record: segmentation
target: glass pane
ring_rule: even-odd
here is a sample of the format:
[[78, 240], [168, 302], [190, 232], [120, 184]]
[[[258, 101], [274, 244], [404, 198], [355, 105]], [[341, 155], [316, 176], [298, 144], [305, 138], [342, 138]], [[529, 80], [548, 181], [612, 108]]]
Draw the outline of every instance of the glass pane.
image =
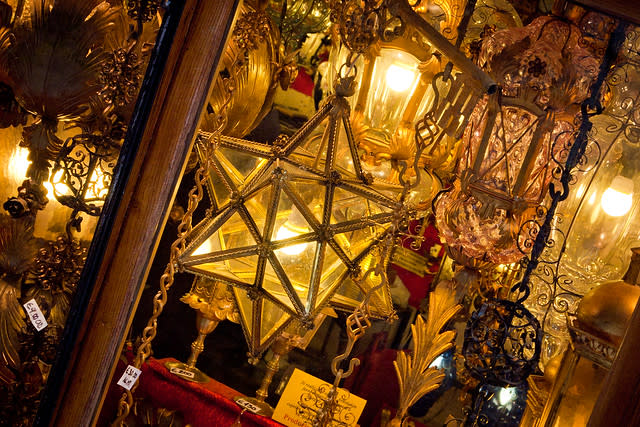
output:
[[262, 302], [260, 333], [259, 341], [261, 345], [271, 338], [281, 328], [290, 320], [290, 315], [281, 309], [282, 308], [267, 299], [263, 299]]

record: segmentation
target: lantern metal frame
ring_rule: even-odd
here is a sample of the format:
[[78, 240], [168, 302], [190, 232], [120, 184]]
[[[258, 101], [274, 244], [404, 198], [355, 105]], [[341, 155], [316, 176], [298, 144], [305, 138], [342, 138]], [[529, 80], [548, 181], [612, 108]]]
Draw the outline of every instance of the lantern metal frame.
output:
[[[252, 305], [251, 324], [242, 323], [251, 352], [256, 355], [269, 345], [295, 316], [305, 322], [312, 322], [315, 315], [331, 298], [344, 278], [359, 276], [360, 262], [373, 251], [377, 243], [375, 236], [382, 237], [400, 204], [392, 195], [401, 193], [399, 186], [374, 184], [373, 178], [362, 171], [349, 120], [350, 107], [344, 96], [353, 92], [353, 77], [340, 79], [337, 85], [337, 94], [329, 98], [316, 114], [291, 137], [280, 137], [272, 146], [229, 137], [217, 137], [213, 134], [199, 133], [197, 143], [202, 155], [209, 151], [212, 168], [209, 172], [208, 189], [213, 208], [205, 219], [195, 226], [188, 236], [185, 250], [176, 260], [180, 269], [234, 286], [237, 299], [240, 292], [245, 292]], [[291, 246], [317, 242], [305, 298], [299, 296], [275, 251]], [[194, 254], [200, 246], [217, 233], [236, 212], [242, 220], [255, 243], [245, 247], [231, 247], [209, 253]], [[278, 239], [273, 237], [281, 195], [285, 195], [302, 216], [309, 227], [309, 231], [293, 237]], [[333, 221], [335, 189], [346, 191], [366, 204], [368, 213], [362, 217], [343, 221]], [[254, 276], [246, 282], [200, 267], [208, 263], [223, 263], [245, 257], [256, 257]], [[366, 229], [375, 226], [372, 240], [357, 253], [348, 255], [334, 235]], [[305, 180], [323, 190], [324, 194], [320, 219], [311, 211], [294, 185], [297, 180]], [[228, 159], [221, 154], [224, 150], [259, 160], [258, 165], [244, 175], [240, 182], [230, 176]], [[325, 254], [329, 247], [335, 253], [345, 268], [320, 294], [320, 285]], [[261, 340], [262, 302], [269, 302], [280, 308], [283, 315], [267, 338]], [[259, 227], [246, 204], [261, 191], [270, 191], [268, 206], [264, 206], [264, 228]], [[264, 282], [268, 264], [272, 268], [288, 300], [283, 302], [265, 289]], [[342, 146], [344, 156], [349, 157], [354, 170], [350, 171], [341, 166], [345, 160], [337, 158], [339, 145], [346, 141], [349, 148]], [[326, 122], [324, 132], [314, 134], [314, 130]], [[319, 147], [305, 147], [314, 137]], [[347, 137], [340, 142], [340, 131], [344, 131]], [[221, 191], [225, 193], [224, 201], [218, 198]]]

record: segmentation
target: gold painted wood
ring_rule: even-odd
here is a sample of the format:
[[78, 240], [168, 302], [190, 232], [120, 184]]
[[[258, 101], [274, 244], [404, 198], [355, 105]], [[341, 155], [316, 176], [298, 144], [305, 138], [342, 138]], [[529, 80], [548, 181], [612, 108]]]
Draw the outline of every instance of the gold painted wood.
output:
[[132, 320], [150, 264], [177, 188], [177, 183], [183, 172], [203, 107], [209, 95], [212, 81], [238, 6], [238, 0], [211, 1], [207, 0], [185, 0], [184, 10], [173, 42], [156, 97], [121, 203], [115, 215], [115, 220], [85, 319], [85, 327], [80, 333], [71, 363], [72, 368], [61, 393], [52, 426], [82, 426], [94, 424], [123, 346], [126, 332]]

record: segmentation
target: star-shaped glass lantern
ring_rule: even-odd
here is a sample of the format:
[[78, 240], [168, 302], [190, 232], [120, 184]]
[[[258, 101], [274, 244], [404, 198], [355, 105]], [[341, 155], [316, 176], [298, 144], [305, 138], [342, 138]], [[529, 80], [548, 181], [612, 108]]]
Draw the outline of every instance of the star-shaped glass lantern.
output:
[[[349, 121], [349, 105], [345, 99], [353, 83], [342, 80], [333, 96], [291, 137], [281, 136], [272, 146], [229, 137], [216, 138], [203, 132], [199, 136], [197, 144], [201, 162], [206, 151], [211, 151], [208, 187], [213, 208], [210, 215], [194, 227], [188, 238], [187, 247], [178, 261], [184, 270], [232, 285], [237, 299], [242, 322], [252, 354], [265, 348], [293, 317], [308, 321], [336, 294], [345, 278], [357, 276], [361, 268], [361, 263], [371, 256], [377, 239], [384, 233], [398, 206], [399, 187], [389, 185], [377, 185], [361, 168]], [[382, 311], [390, 304], [387, 289], [377, 296]], [[363, 290], [355, 290], [354, 297]]]

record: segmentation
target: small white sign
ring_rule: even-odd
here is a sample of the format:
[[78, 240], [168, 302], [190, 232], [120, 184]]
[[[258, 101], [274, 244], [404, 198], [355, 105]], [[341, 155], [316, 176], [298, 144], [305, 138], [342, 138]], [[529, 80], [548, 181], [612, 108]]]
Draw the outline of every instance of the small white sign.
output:
[[48, 326], [48, 324], [44, 316], [35, 300], [36, 299], [32, 299], [23, 305], [29, 317], [31, 322], [38, 332], [43, 329]]
[[183, 377], [191, 378], [195, 378], [195, 374], [192, 372], [181, 368], [175, 367], [174, 367], [170, 369], [171, 374], [172, 373]]
[[131, 389], [140, 375], [142, 371], [130, 365], [128, 365], [125, 371], [122, 376], [119, 380], [117, 384], [128, 390], [132, 390]]
[[256, 414], [260, 412], [260, 407], [259, 407], [252, 403], [242, 398], [234, 398], [235, 402], [240, 406], [251, 412]]

